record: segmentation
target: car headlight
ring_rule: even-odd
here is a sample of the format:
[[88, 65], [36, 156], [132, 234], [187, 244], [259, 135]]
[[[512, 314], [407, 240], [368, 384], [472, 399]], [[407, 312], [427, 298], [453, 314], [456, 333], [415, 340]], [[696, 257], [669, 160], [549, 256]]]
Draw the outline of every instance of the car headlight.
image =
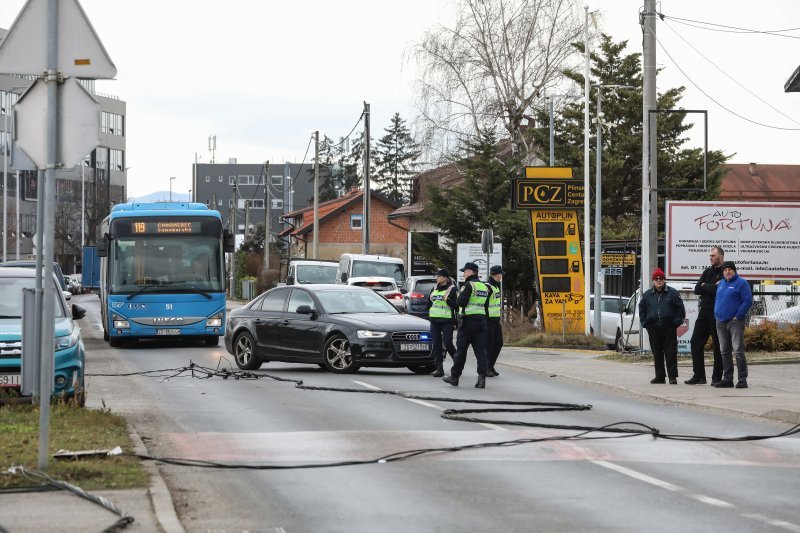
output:
[[388, 333], [383, 331], [363, 330], [358, 330], [357, 333], [358, 338], [365, 339], [371, 339], [384, 338]]
[[113, 326], [114, 329], [129, 329], [130, 325], [128, 320], [121, 316], [116, 314], [112, 314]]
[[80, 338], [80, 328], [74, 327], [71, 334], [55, 338], [54, 347], [55, 351], [63, 350], [74, 347], [78, 342]]
[[210, 317], [207, 321], [206, 326], [209, 327], [221, 327], [222, 325], [222, 321], [223, 313], [221, 312]]

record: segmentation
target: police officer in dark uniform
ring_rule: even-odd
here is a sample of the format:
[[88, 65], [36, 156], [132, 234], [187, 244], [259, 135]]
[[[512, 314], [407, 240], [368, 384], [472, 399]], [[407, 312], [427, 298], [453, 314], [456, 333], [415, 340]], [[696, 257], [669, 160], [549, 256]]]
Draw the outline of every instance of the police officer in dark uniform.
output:
[[693, 366], [693, 376], [684, 382], [690, 385], [707, 383], [704, 357], [705, 346], [710, 336], [713, 343], [713, 363], [711, 381], [712, 386], [720, 382], [723, 377], [723, 366], [714, 310], [716, 298], [717, 286], [723, 278], [722, 267], [724, 260], [724, 250], [719, 246], [714, 246], [709, 250], [710, 266], [704, 270], [693, 291], [700, 296], [698, 306], [698, 315], [694, 325], [692, 337], [690, 342]]
[[503, 336], [501, 320], [502, 308], [502, 303], [501, 284], [504, 273], [501, 266], [497, 265], [491, 267], [487, 281], [487, 285], [491, 291], [487, 300], [486, 309], [486, 322], [487, 326], [486, 341], [486, 348], [488, 368], [487, 377], [495, 377], [500, 375], [495, 369], [495, 365], [503, 345]]
[[444, 358], [443, 347], [452, 358], [457, 350], [453, 344], [453, 334], [457, 296], [457, 291], [450, 278], [449, 272], [442, 268], [435, 273], [437, 284], [430, 292], [428, 304], [428, 318], [430, 322], [430, 331], [432, 339], [432, 350], [437, 366], [433, 376], [438, 377], [444, 376], [443, 362]]
[[454, 363], [449, 376], [444, 376], [442, 380], [454, 386], [458, 386], [460, 376], [465, 365], [467, 349], [471, 345], [477, 360], [478, 379], [475, 385], [476, 388], [485, 388], [485, 379], [488, 369], [485, 347], [486, 327], [486, 304], [489, 294], [489, 289], [478, 277], [478, 266], [474, 263], [468, 261], [460, 271], [464, 272], [465, 280], [457, 299], [457, 307], [461, 309], [461, 321], [458, 330]]

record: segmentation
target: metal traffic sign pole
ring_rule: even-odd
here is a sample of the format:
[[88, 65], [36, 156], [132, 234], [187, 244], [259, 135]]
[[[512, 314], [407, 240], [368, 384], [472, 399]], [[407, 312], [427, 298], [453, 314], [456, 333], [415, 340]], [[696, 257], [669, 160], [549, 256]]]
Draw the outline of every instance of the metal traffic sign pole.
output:
[[[38, 468], [45, 469], [48, 463], [50, 401], [52, 396], [55, 289], [53, 274], [55, 215], [55, 169], [75, 159], [76, 163], [99, 143], [99, 108], [95, 108], [94, 117], [84, 121], [85, 109], [92, 109], [91, 103], [82, 110], [73, 100], [85, 102], [85, 95], [80, 97], [80, 89], [68, 89], [60, 102], [59, 85], [68, 77], [91, 79], [114, 78], [116, 70], [77, 0], [28, 0], [0, 45], [0, 73], [41, 76], [19, 101], [23, 107], [16, 109], [20, 147], [39, 169], [45, 171], [44, 184], [39, 186], [37, 212], [37, 270], [35, 296], [36, 321], [34, 339], [23, 338], [23, 344], [32, 340], [35, 344], [34, 352], [40, 356], [39, 374], [40, 422]], [[30, 92], [27, 104], [23, 103]]]

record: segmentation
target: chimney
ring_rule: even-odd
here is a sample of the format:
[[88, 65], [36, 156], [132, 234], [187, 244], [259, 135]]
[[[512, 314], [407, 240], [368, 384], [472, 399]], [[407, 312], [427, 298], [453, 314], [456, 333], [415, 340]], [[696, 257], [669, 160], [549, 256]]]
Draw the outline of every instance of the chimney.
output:
[[757, 163], [753, 162], [750, 162], [748, 166], [748, 170], [750, 175], [753, 176], [758, 176], [758, 174]]

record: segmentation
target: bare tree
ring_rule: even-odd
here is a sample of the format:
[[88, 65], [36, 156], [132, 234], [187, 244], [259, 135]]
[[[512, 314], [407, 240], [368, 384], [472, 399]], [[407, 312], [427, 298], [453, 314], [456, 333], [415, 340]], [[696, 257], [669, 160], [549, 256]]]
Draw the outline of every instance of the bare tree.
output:
[[456, 0], [455, 7], [459, 16], [452, 28], [438, 26], [428, 31], [413, 51], [421, 70], [417, 85], [420, 128], [425, 146], [441, 145], [443, 138], [476, 138], [478, 130], [492, 128], [505, 132], [511, 140], [513, 149], [524, 157], [531, 152], [531, 136], [525, 130], [532, 125], [532, 107], [545, 91], [552, 91], [562, 79], [562, 73], [577, 50], [571, 44], [580, 38], [582, 30], [581, 10], [576, 0]]

